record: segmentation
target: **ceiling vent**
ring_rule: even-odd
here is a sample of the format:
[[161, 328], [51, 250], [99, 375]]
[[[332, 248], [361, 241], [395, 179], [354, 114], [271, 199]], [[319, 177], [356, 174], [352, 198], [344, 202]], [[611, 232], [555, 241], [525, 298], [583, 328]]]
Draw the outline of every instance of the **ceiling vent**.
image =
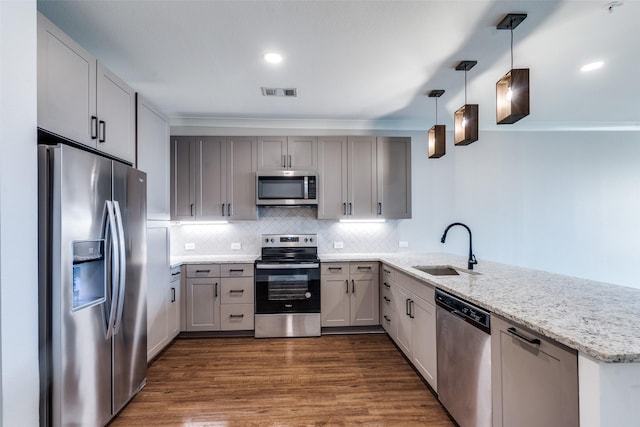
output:
[[269, 88], [263, 87], [261, 88], [263, 96], [268, 96], [291, 97], [297, 97], [297, 89], [293, 88]]

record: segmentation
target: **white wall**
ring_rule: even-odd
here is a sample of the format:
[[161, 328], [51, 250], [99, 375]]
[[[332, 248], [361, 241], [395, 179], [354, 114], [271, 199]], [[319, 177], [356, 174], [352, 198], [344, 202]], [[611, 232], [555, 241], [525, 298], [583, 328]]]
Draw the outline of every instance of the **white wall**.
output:
[[[466, 147], [448, 147], [448, 155], [438, 160], [414, 159], [424, 167], [414, 165], [414, 183], [432, 174], [440, 165], [434, 165], [449, 157], [447, 168], [454, 167], [455, 187], [451, 190], [454, 204], [449, 220], [465, 222], [474, 232], [474, 251], [479, 260], [485, 259], [640, 288], [637, 272], [640, 235], [640, 132], [623, 131], [595, 132], [517, 132], [517, 124], [509, 131], [481, 132], [478, 141]], [[468, 241], [464, 229], [451, 232], [442, 250], [466, 255]], [[425, 227], [435, 227], [440, 234], [446, 222], [425, 221]], [[450, 179], [448, 172], [435, 174], [444, 180]], [[414, 210], [414, 217], [425, 215], [423, 211]], [[423, 234], [433, 235], [433, 230]], [[423, 200], [417, 203], [433, 203]]]
[[38, 426], [38, 395], [37, 296], [37, 182], [36, 131], [37, 110], [36, 103], [36, 2], [29, 0], [0, 0], [0, 153], [0, 252], [0, 365], [1, 383], [0, 426]]

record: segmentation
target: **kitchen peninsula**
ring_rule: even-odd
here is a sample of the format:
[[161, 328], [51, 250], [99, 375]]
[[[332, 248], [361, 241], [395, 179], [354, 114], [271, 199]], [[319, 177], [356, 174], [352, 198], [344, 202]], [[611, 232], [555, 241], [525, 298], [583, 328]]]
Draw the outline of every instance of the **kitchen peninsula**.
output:
[[[423, 283], [449, 292], [577, 351], [578, 355], [580, 426], [585, 427], [595, 426], [626, 425], [640, 416], [636, 402], [640, 400], [640, 392], [637, 386], [640, 382], [640, 325], [632, 319], [638, 319], [637, 309], [640, 305], [640, 290], [626, 287], [598, 282], [480, 260], [473, 273], [463, 268], [466, 264], [466, 258], [447, 254], [433, 253], [393, 253], [371, 254], [358, 253], [354, 254], [320, 254], [321, 262], [378, 261], [397, 269]], [[174, 257], [171, 264], [244, 261], [251, 260], [252, 256], [245, 255], [236, 261], [233, 256]], [[412, 267], [420, 265], [451, 265], [461, 274], [453, 276], [433, 276]]]

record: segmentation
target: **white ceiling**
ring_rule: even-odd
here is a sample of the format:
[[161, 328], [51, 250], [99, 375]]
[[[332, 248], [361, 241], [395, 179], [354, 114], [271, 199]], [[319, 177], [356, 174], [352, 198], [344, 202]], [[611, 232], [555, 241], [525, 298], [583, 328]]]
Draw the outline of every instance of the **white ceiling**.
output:
[[[494, 27], [507, 12], [526, 12], [529, 17], [514, 30], [514, 68], [531, 68], [531, 114], [508, 129], [640, 129], [640, 24], [640, 0], [626, 0], [610, 14], [603, 0], [552, 1], [432, 0], [357, 1], [333, 0], [194, 1], [190, 0], [85, 1], [40, 0], [37, 8], [173, 119], [190, 118], [303, 119], [370, 122], [373, 127], [426, 130], [435, 124], [435, 101], [425, 96], [432, 89], [447, 90], [438, 103], [438, 123], [453, 126], [453, 112], [464, 103], [464, 72], [453, 70], [460, 60], [478, 60], [478, 65], [468, 72], [468, 103], [479, 103], [481, 129], [505, 128], [495, 124], [495, 83], [510, 67], [510, 33]], [[297, 98], [268, 98], [261, 95], [260, 87], [297, 87]], [[262, 55], [270, 50], [282, 53], [284, 61], [276, 66], [263, 62]], [[579, 72], [581, 66], [596, 59], [606, 62], [602, 69], [588, 73]]]

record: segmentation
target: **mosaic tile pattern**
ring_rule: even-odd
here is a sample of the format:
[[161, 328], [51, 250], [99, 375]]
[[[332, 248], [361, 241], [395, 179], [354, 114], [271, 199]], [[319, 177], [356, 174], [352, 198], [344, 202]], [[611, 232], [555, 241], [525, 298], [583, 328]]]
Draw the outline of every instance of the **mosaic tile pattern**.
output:
[[[171, 230], [171, 256], [219, 255], [227, 254], [248, 255], [256, 255], [260, 253], [260, 245], [259, 238], [261, 234], [318, 234], [318, 253], [347, 253], [398, 252], [398, 220], [389, 220], [383, 223], [343, 223], [333, 220], [318, 220], [316, 208], [305, 207], [301, 208], [260, 207], [258, 221], [246, 221], [216, 225], [198, 225], [192, 224], [172, 225]], [[334, 249], [333, 245], [334, 241], [343, 242], [343, 249]], [[195, 243], [195, 250], [185, 250], [185, 243]], [[231, 250], [231, 243], [241, 243], [241, 250]]]

